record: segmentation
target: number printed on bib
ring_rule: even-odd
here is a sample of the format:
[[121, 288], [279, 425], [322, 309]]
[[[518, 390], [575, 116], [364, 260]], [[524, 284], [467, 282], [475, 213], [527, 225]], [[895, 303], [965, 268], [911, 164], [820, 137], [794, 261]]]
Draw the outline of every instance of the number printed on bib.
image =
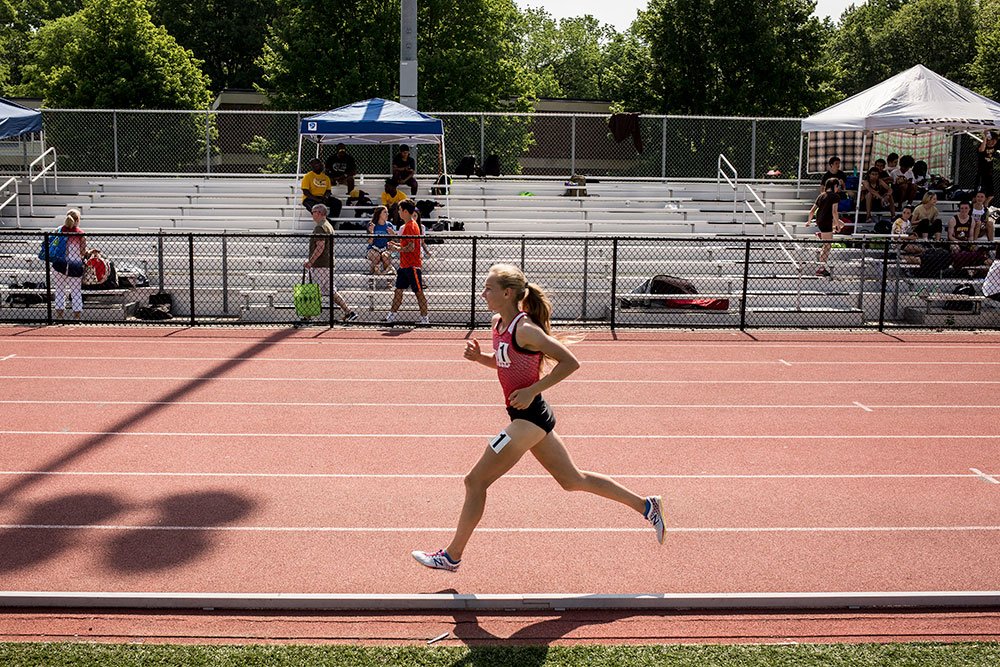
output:
[[511, 437], [505, 431], [501, 431], [495, 438], [490, 441], [490, 446], [495, 453], [499, 454], [504, 447], [511, 441]]
[[497, 347], [495, 355], [496, 362], [499, 367], [508, 368], [511, 363], [509, 353], [509, 343], [500, 343]]

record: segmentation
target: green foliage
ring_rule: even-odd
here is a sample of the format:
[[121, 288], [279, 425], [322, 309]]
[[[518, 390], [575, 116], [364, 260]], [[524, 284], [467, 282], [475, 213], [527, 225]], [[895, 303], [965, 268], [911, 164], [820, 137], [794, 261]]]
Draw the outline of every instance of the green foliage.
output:
[[304, 3], [299, 0], [277, 0], [277, 15], [271, 25], [258, 63], [263, 72], [263, 88], [268, 91], [270, 103], [276, 108], [290, 110], [314, 110], [334, 108], [362, 99], [373, 97], [395, 99], [398, 87], [399, 27], [400, 1], [358, 0], [352, 3], [333, 0], [314, 0]]
[[211, 80], [211, 84], [217, 92], [227, 88], [251, 88], [260, 76], [260, 68], [254, 63], [262, 51], [267, 28], [276, 12], [276, 0], [150, 0], [150, 12], [154, 23], [164, 26], [180, 45], [191, 50], [204, 63], [203, 71]]
[[604, 98], [612, 101], [620, 111], [655, 113], [659, 112], [660, 102], [653, 81], [654, 65], [649, 45], [641, 36], [637, 29], [638, 23], [624, 33], [615, 33], [604, 47], [602, 89]]
[[45, 23], [30, 42], [31, 65], [26, 65], [24, 91], [29, 94], [43, 97], [47, 106], [76, 107], [188, 109], [205, 108], [211, 100], [206, 78], [199, 69], [200, 64], [161, 27], [154, 26], [143, 0], [88, 0], [83, 9], [73, 14]]
[[271, 174], [286, 174], [295, 172], [296, 150], [281, 150], [277, 148], [277, 142], [257, 135], [244, 147], [251, 153], [260, 156], [265, 160], [264, 165], [260, 169], [260, 173]]
[[977, 40], [975, 36], [976, 6], [972, 0], [871, 0], [864, 4], [850, 7], [844, 14], [830, 44], [830, 68], [835, 74], [835, 87], [844, 96], [853, 95], [917, 64], [923, 64], [937, 73], [963, 85], [972, 85], [974, 76], [970, 65], [974, 60]]
[[969, 68], [970, 75], [978, 92], [995, 100], [1000, 96], [1000, 68], [996, 67], [1000, 59], [1000, 0], [980, 0], [978, 10], [976, 40], [975, 38], [976, 54]]
[[543, 9], [527, 9], [521, 17], [525, 28], [525, 39], [521, 47], [521, 57], [536, 79], [538, 96], [584, 99], [603, 99], [602, 81], [604, 58], [603, 47], [616, 33], [610, 26], [604, 25], [589, 15], [556, 21]]
[[650, 45], [655, 74], [653, 80], [664, 113], [720, 115], [799, 115], [824, 106], [831, 99], [821, 58], [829, 28], [812, 15], [816, 4], [811, 0], [651, 0], [645, 19], [640, 23], [642, 35]]
[[[351, 3], [323, 0], [304, 4], [296, 0], [278, 0], [278, 14], [271, 27], [260, 62], [272, 104], [277, 108], [307, 110], [328, 109], [370, 97], [397, 98], [399, 69], [399, 1], [363, 0]], [[531, 91], [530, 80], [516, 56], [515, 46], [521, 38], [517, 9], [511, 0], [426, 0], [418, 5], [419, 52], [418, 99], [421, 108], [437, 110], [494, 110], [514, 99], [513, 110], [525, 109]]]

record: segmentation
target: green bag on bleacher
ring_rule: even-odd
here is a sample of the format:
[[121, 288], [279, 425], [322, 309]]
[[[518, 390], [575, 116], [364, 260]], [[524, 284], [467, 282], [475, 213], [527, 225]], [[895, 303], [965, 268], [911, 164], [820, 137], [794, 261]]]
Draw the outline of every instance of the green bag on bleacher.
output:
[[320, 315], [322, 308], [322, 300], [318, 283], [312, 282], [306, 283], [306, 271], [304, 267], [302, 277], [302, 283], [293, 286], [293, 298], [296, 314], [301, 317], [314, 317]]

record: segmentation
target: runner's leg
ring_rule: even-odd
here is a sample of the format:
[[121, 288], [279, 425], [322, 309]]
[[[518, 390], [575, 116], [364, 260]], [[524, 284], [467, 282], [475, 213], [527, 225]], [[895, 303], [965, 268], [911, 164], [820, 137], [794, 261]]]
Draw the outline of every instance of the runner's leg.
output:
[[455, 535], [446, 550], [451, 559], [455, 561], [461, 560], [466, 545], [483, 515], [488, 487], [514, 466], [526, 452], [539, 443], [546, 435], [543, 429], [525, 420], [515, 419], [504, 429], [511, 439], [498, 454], [488, 446], [474, 467], [465, 477], [465, 498]]
[[641, 513], [645, 511], [646, 505], [645, 498], [634, 493], [606, 475], [587, 471], [581, 471], [574, 463], [560, 436], [554, 430], [545, 436], [539, 443], [532, 448], [531, 452], [539, 462], [566, 491], [586, 491], [624, 504]]

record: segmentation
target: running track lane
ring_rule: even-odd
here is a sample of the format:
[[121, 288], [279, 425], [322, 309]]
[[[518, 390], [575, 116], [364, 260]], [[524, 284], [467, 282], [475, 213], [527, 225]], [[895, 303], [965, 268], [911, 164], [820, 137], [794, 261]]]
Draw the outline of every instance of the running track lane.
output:
[[[68, 524], [24, 524], [23, 520], [70, 518], [84, 509], [82, 522], [109, 528], [8, 528], [8, 541], [36, 545], [9, 561], [10, 574], [23, 583], [68, 582], [108, 582], [108, 590], [277, 590], [293, 592], [367, 592], [384, 589], [387, 578], [397, 587], [386, 592], [434, 592], [442, 588], [420, 588], [432, 582], [450, 583], [461, 592], [640, 592], [780, 590], [889, 590], [985, 588], [984, 582], [996, 582], [995, 531], [986, 530], [988, 524], [970, 524], [969, 516], [989, 518], [979, 507], [988, 507], [996, 492], [991, 483], [972, 477], [962, 467], [977, 454], [968, 437], [957, 447], [946, 440], [937, 451], [939, 464], [964, 477], [922, 479], [671, 480], [676, 519], [687, 528], [746, 528], [771, 530], [709, 532], [701, 530], [674, 533], [669, 547], [657, 548], [643, 525], [625, 509], [581, 494], [566, 497], [550, 479], [516, 477], [497, 484], [483, 528], [610, 528], [621, 532], [484, 532], [477, 535], [469, 549], [477, 565], [454, 576], [425, 572], [407, 562], [415, 541], [406, 524], [387, 524], [394, 532], [198, 530], [147, 530], [164, 518], [180, 520], [185, 527], [210, 526], [236, 529], [310, 517], [317, 524], [282, 524], [288, 526], [328, 528], [328, 498], [337, 499], [335, 517], [356, 518], [357, 528], [372, 528], [364, 497], [385, 497], [387, 502], [374, 508], [378, 518], [404, 516], [437, 521], [445, 529], [417, 535], [446, 539], [454, 523], [445, 515], [457, 513], [461, 489], [459, 477], [436, 481], [431, 492], [426, 481], [404, 478], [275, 480], [257, 479], [132, 478], [36, 476], [6, 476], [22, 482], [10, 505], [12, 525], [74, 525]], [[742, 374], [730, 387], [745, 387], [748, 394], [781, 385], [771, 382], [783, 368], [798, 370], [782, 349], [784, 361], [748, 371], [745, 365], [703, 363], [709, 378], [722, 379], [727, 366], [736, 366]], [[251, 453], [236, 452], [239, 464], [265, 470], [288, 459], [280, 438], [261, 438]], [[343, 553], [371, 553], [376, 562], [391, 563], [392, 577], [358, 578], [359, 572], [344, 573], [336, 567]], [[823, 531], [814, 528], [858, 528], [863, 519], [937, 519], [955, 523], [864, 524], [884, 528], [967, 528], [962, 530]], [[87, 455], [115, 448], [129, 440], [143, 440], [158, 453], [177, 439], [151, 436], [105, 436]], [[624, 557], [646, 566], [652, 562], [658, 590], [628, 588], [645, 580], [622, 572], [623, 545], [630, 547]], [[319, 344], [337, 346], [336, 353], [368, 358], [385, 352], [383, 338], [374, 348], [358, 340], [332, 339]], [[747, 459], [774, 457], [775, 440], [740, 441]], [[767, 414], [761, 435], [772, 434], [782, 423], [775, 413], [735, 412], [735, 423]], [[835, 409], [826, 420], [805, 422], [804, 430], [845, 428], [844, 411]], [[179, 419], [202, 422], [200, 432], [217, 432], [219, 413], [213, 408], [198, 416], [174, 415]], [[60, 444], [58, 435], [10, 435], [52, 442], [54, 456], [81, 437], [67, 432]], [[164, 391], [184, 389], [184, 379], [156, 387], [151, 391], [129, 385], [132, 396], [162, 395]], [[429, 385], [441, 396], [461, 392], [452, 402], [470, 401], [460, 382]], [[533, 565], [526, 571], [514, 571], [506, 554], [527, 553]], [[933, 377], [943, 369], [931, 367], [899, 376], [899, 383]], [[597, 403], [594, 384], [578, 383], [581, 403]], [[974, 418], [960, 421], [966, 436], [988, 435]], [[589, 429], [607, 426], [599, 420], [589, 420], [584, 414], [562, 416]], [[213, 451], [232, 451], [212, 436], [191, 437], [189, 445], [195, 452], [199, 441], [216, 441]], [[134, 470], [144, 470], [143, 463], [162, 466], [162, 458], [133, 455]], [[850, 441], [834, 444], [846, 464], [854, 463]], [[267, 572], [280, 588], [267, 589], [259, 563], [275, 563]], [[649, 453], [651, 441], [632, 440], [629, 453]], [[710, 450], [725, 451], [731, 439], [705, 440]], [[683, 403], [692, 385], [677, 383], [675, 403]], [[982, 469], [996, 470], [994, 449], [985, 451]], [[650, 343], [643, 356], [653, 357], [671, 346]], [[464, 425], [434, 414], [435, 423], [455, 429]], [[474, 398], [488, 404], [496, 388], [479, 382], [488, 391]], [[191, 407], [167, 406], [166, 412], [144, 416], [149, 420]], [[338, 465], [350, 457], [349, 444], [340, 443]], [[310, 392], [282, 389], [294, 399], [308, 400]], [[121, 421], [117, 414], [98, 415], [93, 423]], [[74, 470], [86, 457], [67, 458], [65, 471]], [[621, 470], [620, 460], [599, 458], [614, 472]], [[52, 396], [54, 390], [38, 384], [32, 395]], [[950, 434], [934, 422], [924, 435]], [[891, 442], [887, 438], [864, 441], [872, 449]], [[264, 352], [287, 347], [286, 338], [274, 345], [261, 346]], [[587, 353], [599, 361], [603, 346], [595, 344]], [[38, 418], [20, 404], [14, 416]], [[244, 589], [219, 586], [227, 580], [252, 587]], [[231, 380], [241, 389], [263, 381]], [[232, 373], [247, 373], [245, 363], [231, 365]], [[919, 460], [933, 462], [934, 451], [927, 448]], [[879, 345], [880, 354], [908, 346]], [[669, 459], [659, 459], [660, 470], [671, 473]], [[363, 410], [360, 414], [379, 419], [384, 412]], [[848, 424], [869, 413], [860, 406]], [[859, 377], [855, 368], [844, 380], [846, 386]], [[254, 342], [241, 339], [234, 348], [244, 350]], [[105, 372], [119, 361], [130, 360], [103, 360]], [[225, 383], [219, 381], [202, 385], [201, 392]], [[198, 462], [197, 454], [180, 455], [187, 462]], [[169, 369], [174, 360], [164, 359], [155, 364]], [[126, 344], [118, 356], [136, 355]], [[256, 433], [267, 432], [260, 423], [250, 423]], [[379, 465], [392, 466], [391, 456], [380, 460]], [[33, 385], [43, 380], [10, 379]], [[359, 418], [356, 410], [347, 420], [350, 425]], [[95, 415], [80, 415], [68, 412], [81, 421]], [[938, 349], [934, 355], [948, 355], [948, 349]], [[813, 369], [822, 378], [829, 369]], [[344, 422], [337, 414], [323, 418]], [[62, 590], [89, 588], [73, 584]], [[900, 450], [897, 442], [891, 452], [898, 457]], [[694, 431], [711, 425], [697, 422]], [[876, 462], [870, 455], [863, 458], [866, 464]], [[587, 454], [602, 457], [596, 447]], [[810, 530], [777, 530], [773, 528], [805, 528]], [[611, 433], [625, 431], [619, 423]], [[955, 354], [966, 354], [963, 343]], [[782, 521], [799, 519], [799, 526]], [[748, 377], [758, 385], [746, 387]], [[368, 460], [364, 453], [353, 462]], [[439, 497], [450, 492], [448, 503]], [[255, 554], [248, 564], [245, 554]], [[15, 375], [4, 367], [0, 373]], [[837, 463], [832, 455], [826, 465]], [[559, 392], [574, 386], [568, 382]]]

